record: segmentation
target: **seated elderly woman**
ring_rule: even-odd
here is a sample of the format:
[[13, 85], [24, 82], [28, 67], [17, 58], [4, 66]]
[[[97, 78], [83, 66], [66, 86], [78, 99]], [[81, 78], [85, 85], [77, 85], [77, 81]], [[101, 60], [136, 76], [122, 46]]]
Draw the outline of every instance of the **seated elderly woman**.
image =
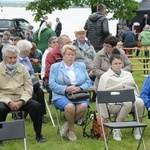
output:
[[[144, 109], [144, 105], [143, 100], [139, 97], [139, 93], [138, 88], [133, 78], [131, 73], [122, 69], [122, 60], [120, 55], [117, 51], [117, 49], [115, 49], [115, 50], [117, 54], [112, 54], [110, 58], [110, 66], [109, 70], [102, 75], [100, 79], [98, 87], [98, 91], [109, 90], [131, 89], [135, 89], [134, 90], [136, 101], [138, 112], [139, 117], [139, 121], [142, 122], [142, 120]], [[117, 117], [116, 121], [118, 122], [122, 122], [128, 115], [131, 111], [133, 106], [132, 107], [132, 103], [128, 102], [126, 102], [121, 109], [119, 114]], [[120, 130], [121, 129], [114, 129], [113, 132], [113, 138], [118, 141], [120, 141], [122, 136]], [[116, 114], [119, 110], [120, 106], [114, 104], [114, 105], [110, 103], [109, 110], [111, 114]], [[103, 104], [103, 108], [101, 105], [102, 114], [101, 115], [105, 118], [109, 117], [107, 111]], [[135, 139], [139, 140], [141, 136], [138, 128], [134, 130], [134, 135]]]
[[62, 49], [63, 61], [52, 65], [50, 70], [49, 87], [51, 88], [52, 92], [52, 99], [53, 103], [56, 108], [61, 110], [64, 111], [66, 122], [62, 128], [61, 132], [61, 136], [68, 136], [69, 140], [74, 141], [78, 140], [75, 133], [74, 124], [77, 120], [81, 119], [86, 111], [88, 106], [89, 106], [89, 103], [87, 99], [80, 100], [75, 102], [70, 100], [66, 97], [66, 92], [73, 93], [79, 91], [87, 91], [90, 89], [91, 85], [91, 81], [87, 73], [86, 69], [85, 64], [84, 64], [80, 62], [74, 62], [76, 55], [76, 48], [72, 45], [64, 45]]
[[[18, 58], [18, 62], [19, 62], [27, 68], [29, 72], [31, 78], [34, 78], [35, 76], [34, 70], [32, 66], [28, 57], [28, 56], [30, 53], [32, 46], [31, 42], [30, 42], [26, 40], [19, 40], [17, 44], [17, 46], [20, 50], [20, 52]], [[43, 115], [42, 122], [45, 123], [46, 123], [46, 119], [45, 121], [44, 116], [46, 113], [45, 102], [44, 97], [44, 93], [42, 89], [41, 88], [38, 88], [34, 89], [33, 97], [32, 98], [40, 103], [42, 107], [42, 117]]]

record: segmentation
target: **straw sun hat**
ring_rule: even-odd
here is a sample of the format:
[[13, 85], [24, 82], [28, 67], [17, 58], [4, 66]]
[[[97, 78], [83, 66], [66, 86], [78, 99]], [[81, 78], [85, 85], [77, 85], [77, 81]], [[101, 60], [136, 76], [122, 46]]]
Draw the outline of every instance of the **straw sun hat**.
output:
[[74, 32], [75, 34], [79, 32], [86, 32], [88, 31], [82, 28], [83, 27], [78, 27]]

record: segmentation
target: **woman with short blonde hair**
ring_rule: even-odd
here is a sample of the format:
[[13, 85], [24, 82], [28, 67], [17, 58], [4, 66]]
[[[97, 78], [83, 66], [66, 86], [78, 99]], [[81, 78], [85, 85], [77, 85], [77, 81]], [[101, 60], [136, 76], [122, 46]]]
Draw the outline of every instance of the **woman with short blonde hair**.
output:
[[75, 46], [71, 45], [64, 45], [62, 49], [62, 55], [64, 56], [67, 49], [71, 50], [71, 51], [75, 52], [76, 55], [76, 50]]
[[76, 57], [76, 48], [72, 45], [64, 45], [62, 49], [63, 60], [61, 62], [53, 64], [50, 69], [49, 87], [52, 91], [52, 101], [54, 106], [58, 109], [62, 111], [64, 111], [66, 122], [63, 126], [61, 132], [61, 136], [68, 136], [69, 140], [72, 141], [76, 141], [77, 139], [75, 132], [74, 123], [82, 118], [86, 111], [89, 104], [88, 100], [86, 98], [81, 100], [75, 101], [71, 101], [66, 95], [66, 93], [73, 93], [81, 91], [87, 91], [90, 89], [91, 85], [91, 81], [86, 70], [85, 64], [80, 62], [76, 62], [74, 61]]

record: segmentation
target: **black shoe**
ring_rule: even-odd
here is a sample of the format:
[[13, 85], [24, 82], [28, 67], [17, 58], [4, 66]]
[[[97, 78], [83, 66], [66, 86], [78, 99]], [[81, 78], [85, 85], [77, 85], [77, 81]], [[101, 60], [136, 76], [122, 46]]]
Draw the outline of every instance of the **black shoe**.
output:
[[47, 123], [47, 121], [43, 116], [42, 121], [42, 123], [45, 124]]
[[41, 136], [43, 135], [38, 135], [40, 136], [36, 136], [36, 138], [37, 142], [44, 143], [45, 141], [43, 137]]
[[3, 141], [0, 141], [0, 146], [4, 146]]

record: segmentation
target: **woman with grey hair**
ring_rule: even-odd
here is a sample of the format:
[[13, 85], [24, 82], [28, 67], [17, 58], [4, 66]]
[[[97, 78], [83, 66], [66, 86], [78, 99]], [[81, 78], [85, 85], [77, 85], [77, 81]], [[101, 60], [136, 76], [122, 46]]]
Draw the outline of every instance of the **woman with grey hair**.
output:
[[[34, 70], [28, 57], [30, 53], [32, 46], [31, 42], [30, 42], [26, 40], [19, 40], [17, 44], [17, 46], [20, 50], [20, 52], [18, 58], [18, 62], [19, 62], [25, 66], [27, 68], [31, 78], [34, 78], [35, 76]], [[39, 87], [39, 88], [34, 89], [33, 97], [32, 98], [40, 103], [42, 108], [42, 115], [44, 116], [46, 113], [45, 102], [44, 98], [44, 94], [43, 90]], [[45, 123], [46, 123], [46, 121], [43, 116], [42, 122]]]

